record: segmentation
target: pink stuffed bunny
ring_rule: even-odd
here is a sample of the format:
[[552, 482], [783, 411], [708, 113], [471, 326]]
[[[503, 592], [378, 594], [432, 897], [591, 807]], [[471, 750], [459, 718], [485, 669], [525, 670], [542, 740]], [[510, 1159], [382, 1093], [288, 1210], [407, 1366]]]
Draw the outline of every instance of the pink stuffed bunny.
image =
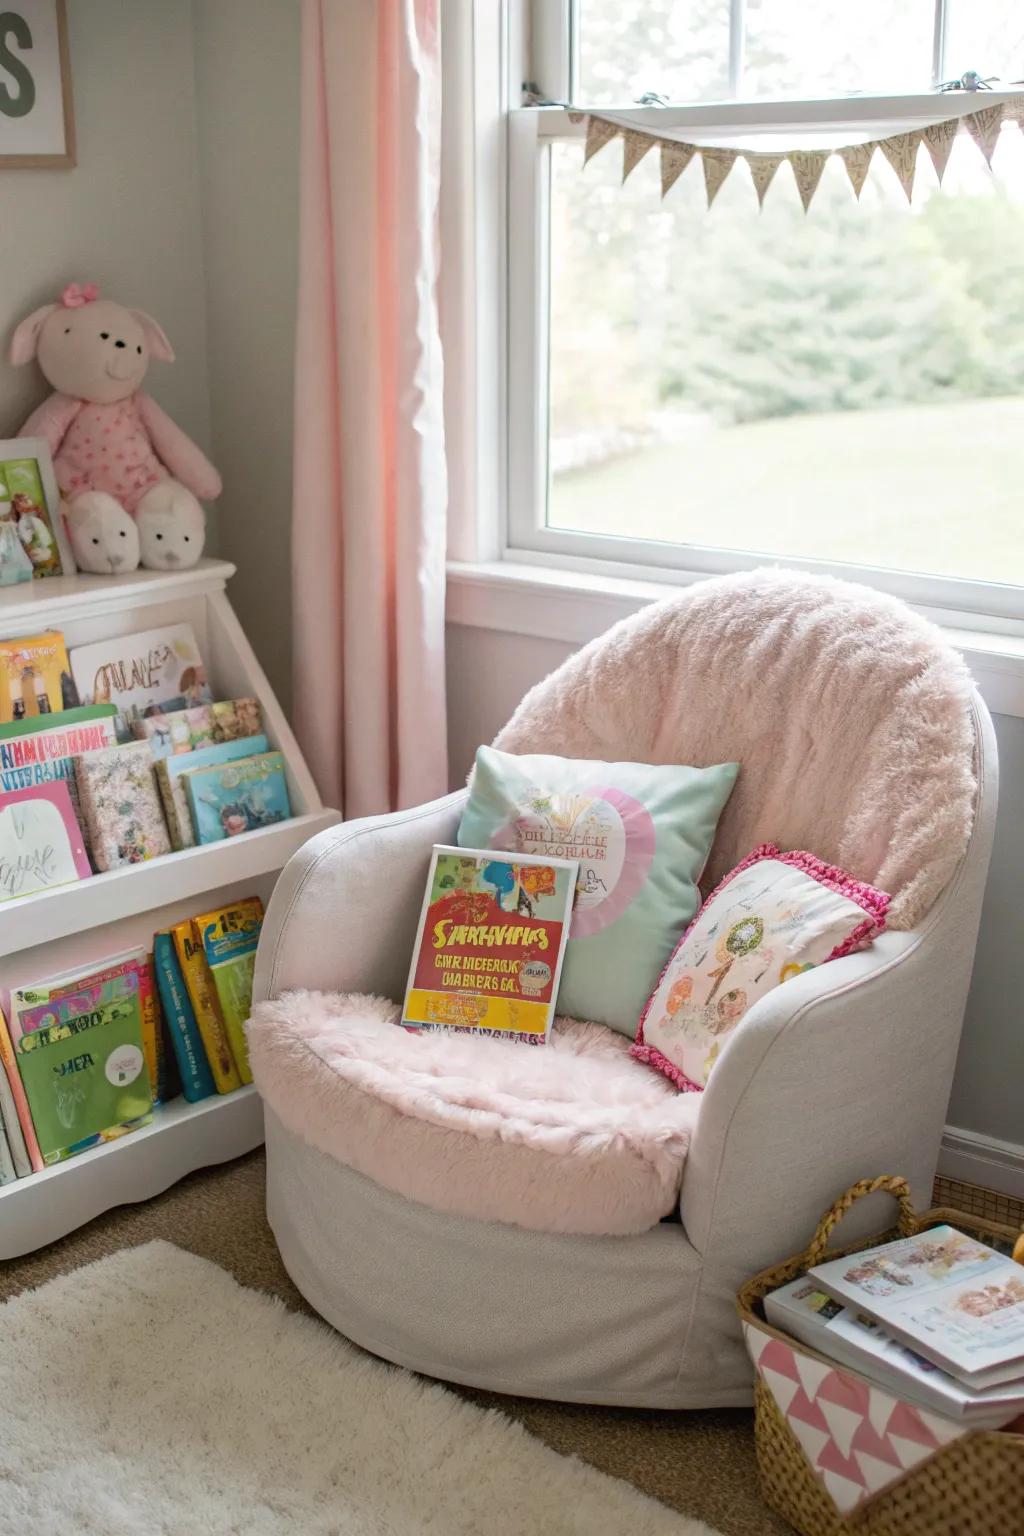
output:
[[220, 476], [201, 451], [150, 397], [139, 391], [151, 357], [170, 362], [175, 356], [162, 328], [147, 314], [98, 297], [95, 286], [70, 284], [57, 303], [41, 307], [20, 323], [11, 342], [10, 361], [17, 366], [35, 358], [55, 392], [29, 416], [18, 435], [44, 437], [50, 446], [74, 552], [81, 568], [96, 571], [129, 570], [139, 561], [149, 568], [177, 569], [197, 562], [204, 543], [204, 517], [198, 500], [214, 500], [221, 492]]

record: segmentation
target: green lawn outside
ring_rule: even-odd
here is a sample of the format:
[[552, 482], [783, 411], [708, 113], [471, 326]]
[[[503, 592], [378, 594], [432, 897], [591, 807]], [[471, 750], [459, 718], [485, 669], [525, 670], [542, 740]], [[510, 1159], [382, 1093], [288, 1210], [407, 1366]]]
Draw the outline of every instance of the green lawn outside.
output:
[[900, 406], [885, 410], [796, 416], [708, 430], [675, 445], [661, 445], [553, 479], [548, 522], [554, 527], [870, 565], [1024, 585], [1024, 397], [1003, 397], [940, 405]]

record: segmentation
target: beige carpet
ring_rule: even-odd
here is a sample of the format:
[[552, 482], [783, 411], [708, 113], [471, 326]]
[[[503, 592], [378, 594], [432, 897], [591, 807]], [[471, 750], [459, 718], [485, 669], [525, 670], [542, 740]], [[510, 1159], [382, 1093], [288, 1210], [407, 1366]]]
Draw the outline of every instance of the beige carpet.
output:
[[[727, 1536], [786, 1536], [790, 1528], [763, 1508], [757, 1490], [751, 1413], [739, 1410], [676, 1414], [549, 1404], [456, 1389], [477, 1403], [501, 1407], [557, 1451], [577, 1456], [606, 1472], [626, 1480], [680, 1512], [700, 1519]], [[264, 1170], [262, 1152], [191, 1177], [148, 1204], [112, 1211], [49, 1249], [0, 1267], [0, 1298], [4, 1299], [120, 1249], [161, 1238], [218, 1263], [243, 1284], [279, 1295], [291, 1307], [308, 1311], [283, 1269], [264, 1215]]]

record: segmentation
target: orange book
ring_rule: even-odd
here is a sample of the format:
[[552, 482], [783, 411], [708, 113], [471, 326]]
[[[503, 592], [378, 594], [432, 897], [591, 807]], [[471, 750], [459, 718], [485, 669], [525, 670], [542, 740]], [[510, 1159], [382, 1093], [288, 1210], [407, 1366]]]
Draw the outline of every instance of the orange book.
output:
[[216, 990], [204, 950], [202, 940], [190, 918], [171, 928], [175, 949], [217, 1090], [222, 1094], [242, 1087], [242, 1081], [232, 1053]]

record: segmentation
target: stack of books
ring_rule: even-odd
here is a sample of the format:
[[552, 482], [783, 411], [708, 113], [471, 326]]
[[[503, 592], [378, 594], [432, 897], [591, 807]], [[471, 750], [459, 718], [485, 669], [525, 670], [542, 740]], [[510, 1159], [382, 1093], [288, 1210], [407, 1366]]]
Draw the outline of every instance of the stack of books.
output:
[[290, 818], [291, 812], [282, 754], [270, 749], [255, 698], [214, 701], [191, 626], [183, 623], [68, 649], [58, 630], [0, 642], [0, 902], [178, 850], [235, 836]]
[[765, 1297], [765, 1311], [768, 1322], [841, 1365], [852, 1368], [895, 1395], [972, 1428], [1024, 1428], [1024, 1267], [1003, 1253], [945, 1224], [922, 1233], [824, 1263]]
[[46, 979], [10, 989], [0, 1015], [0, 1186], [127, 1133], [150, 1120], [155, 1106], [183, 1095], [190, 1103], [252, 1082], [244, 1029], [251, 1005], [255, 956], [263, 917], [262, 901], [254, 896], [199, 914], [154, 935], [152, 949], [143, 946]]

